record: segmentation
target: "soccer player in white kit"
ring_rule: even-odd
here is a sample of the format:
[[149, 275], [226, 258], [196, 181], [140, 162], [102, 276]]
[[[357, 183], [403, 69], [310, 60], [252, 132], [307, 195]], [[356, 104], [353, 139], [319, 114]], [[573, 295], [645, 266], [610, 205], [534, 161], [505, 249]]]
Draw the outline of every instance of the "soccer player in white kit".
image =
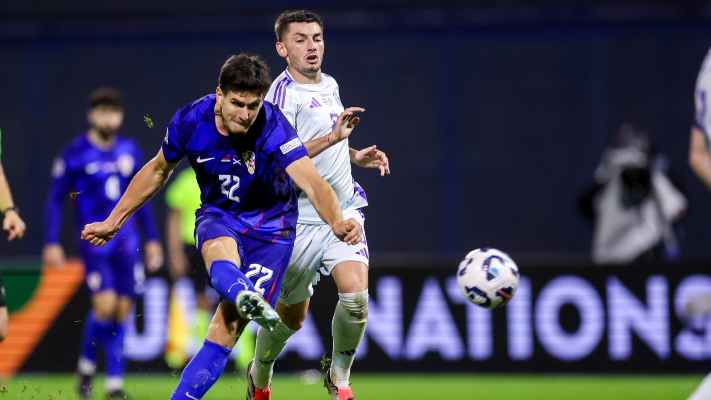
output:
[[[275, 21], [276, 51], [287, 63], [287, 68], [273, 82], [265, 98], [280, 108], [301, 139], [321, 176], [333, 187], [343, 210], [343, 218], [355, 218], [364, 228], [364, 216], [360, 209], [368, 205], [364, 190], [354, 181], [351, 172], [351, 163], [367, 168], [378, 168], [382, 176], [389, 174], [389, 162], [385, 153], [372, 146], [359, 151], [349, 147], [348, 137], [359, 121], [357, 114], [366, 110], [359, 107], [344, 108], [340, 100], [338, 84], [334, 78], [320, 71], [324, 50], [323, 24], [320, 17], [311, 11], [284, 11]], [[299, 212], [296, 241], [277, 305], [277, 311], [284, 322], [294, 333], [301, 327], [305, 319], [314, 284], [319, 280], [321, 274], [332, 276], [337, 286], [339, 299], [332, 320], [333, 350], [331, 363], [325, 374], [325, 385], [332, 399], [343, 400], [354, 399], [349, 379], [355, 351], [363, 336], [368, 314], [368, 271], [369, 255], [366, 239], [354, 246], [339, 242], [320, 218], [306, 197], [302, 193], [299, 198]], [[254, 360], [247, 371], [248, 399], [261, 400], [270, 398], [270, 386], [274, 362], [289, 338], [279, 337], [261, 329], [258, 334]]]
[[[703, 62], [697, 79], [695, 91], [695, 120], [691, 128], [691, 134], [689, 156], [689, 162], [692, 169], [701, 180], [707, 188], [711, 189], [711, 150], [709, 146], [711, 141], [711, 50], [710, 48]], [[711, 399], [711, 374], [709, 374], [688, 400], [696, 400]], [[711, 318], [711, 304], [707, 304], [706, 307], [701, 307], [701, 312], [705, 313], [707, 318]], [[691, 315], [687, 317], [699, 317]]]

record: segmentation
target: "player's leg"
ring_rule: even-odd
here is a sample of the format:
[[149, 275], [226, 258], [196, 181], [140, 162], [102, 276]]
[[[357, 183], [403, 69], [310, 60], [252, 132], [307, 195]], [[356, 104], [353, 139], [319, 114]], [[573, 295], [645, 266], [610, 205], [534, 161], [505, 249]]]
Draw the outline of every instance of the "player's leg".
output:
[[350, 384], [350, 372], [358, 345], [363, 337], [366, 327], [368, 312], [368, 266], [362, 262], [354, 261], [345, 261], [336, 265], [332, 272], [338, 291], [339, 300], [336, 306], [332, 320], [332, 326], [333, 346], [330, 370], [330, 379], [337, 388], [348, 388]]
[[80, 355], [78, 363], [79, 389], [80, 397], [85, 398], [91, 398], [93, 378], [96, 372], [97, 350], [106, 350], [107, 342], [112, 333], [114, 324], [114, 312], [116, 301], [116, 295], [113, 290], [103, 290], [93, 294], [91, 300], [92, 306], [84, 322], [81, 342]]
[[139, 245], [138, 236], [129, 232], [123, 232], [123, 234], [115, 239], [110, 258], [110, 268], [112, 287], [115, 294], [113, 305], [105, 304], [105, 313], [110, 316], [111, 329], [105, 341], [106, 378], [105, 387], [108, 399], [123, 399], [127, 397], [123, 389], [123, 379], [125, 371], [124, 341], [128, 316], [132, 309], [135, 296], [139, 270], [142, 277], [143, 273], [139, 254], [136, 250]]
[[8, 331], [8, 323], [9, 319], [7, 307], [3, 305], [0, 305], [0, 342], [1, 342], [7, 337]]
[[[227, 363], [232, 348], [248, 320], [240, 316], [234, 304], [240, 291], [232, 291], [238, 285], [241, 291], [253, 289], [251, 283], [239, 269], [241, 259], [236, 240], [226, 231], [224, 236], [218, 236], [198, 243], [213, 286], [224, 299], [219, 305], [209, 325], [206, 338], [202, 346], [183, 370], [180, 381], [171, 399], [200, 399], [218, 379]], [[206, 222], [201, 223], [198, 218], [198, 240], [204, 230]], [[239, 281], [245, 282], [239, 285]], [[203, 230], [199, 229], [202, 224]]]
[[702, 400], [711, 398], [711, 374], [708, 374], [701, 383], [690, 396], [687, 400]]
[[179, 383], [171, 398], [172, 400], [195, 399], [201, 399], [217, 380], [223, 371], [229, 359], [231, 351], [243, 330], [249, 321], [239, 314], [234, 304], [223, 300], [219, 305], [209, 325], [207, 336], [202, 346], [187, 365], [183, 372]]
[[[201, 348], [191, 360], [184, 370], [179, 384], [171, 399], [186, 399], [201, 398], [218, 379], [228, 361], [231, 350], [249, 320], [242, 312], [237, 310], [234, 298], [240, 306], [242, 293], [249, 292], [255, 293], [253, 283], [240, 271], [241, 259], [237, 241], [231, 236], [220, 236], [206, 241], [200, 245], [205, 264], [208, 268], [212, 285], [224, 298], [233, 300], [224, 300], [220, 303], [208, 328], [207, 336]], [[230, 288], [236, 286], [243, 286], [240, 291], [232, 294]], [[198, 228], [198, 240], [201, 232]]]
[[198, 216], [195, 229], [198, 247], [200, 251], [209, 276], [211, 285], [224, 299], [237, 305], [238, 311], [245, 317], [270, 330], [274, 329], [280, 322], [278, 315], [256, 290], [253, 283], [246, 275], [248, 268], [244, 267], [244, 273], [241, 268], [240, 254], [244, 255], [244, 244], [240, 242], [247, 239], [238, 237], [236, 223], [229, 215], [213, 213], [206, 213]]
[[276, 308], [277, 312], [284, 323], [288, 328], [287, 335], [278, 335], [267, 331], [261, 328], [258, 330], [253, 364], [249, 370], [249, 377], [256, 390], [268, 390], [271, 384], [274, 365], [277, 358], [284, 348], [289, 338], [297, 331], [301, 328], [308, 312], [309, 302], [308, 298], [296, 304], [285, 304], [279, 301]]
[[113, 276], [110, 272], [109, 261], [109, 247], [99, 248], [92, 248], [85, 246], [81, 248], [85, 272], [85, 281], [91, 296], [91, 307], [84, 321], [80, 347], [80, 352], [77, 369], [79, 380], [78, 390], [81, 398], [92, 398], [92, 383], [96, 370], [97, 351], [105, 349], [106, 340], [111, 334], [116, 303], [116, 294], [114, 290]]
[[257, 332], [257, 337], [254, 361], [249, 370], [248, 383], [253, 386], [253, 390], [248, 390], [248, 399], [269, 398], [270, 387], [275, 361], [285, 346], [288, 338], [301, 328], [308, 312], [309, 300], [313, 292], [313, 284], [318, 281], [320, 275], [318, 270], [321, 265], [323, 250], [322, 244], [326, 242], [330, 233], [330, 228], [326, 226], [298, 224], [296, 232], [296, 238], [283, 281], [277, 305], [277, 312], [287, 327], [282, 335], [276, 335], [261, 329]]
[[123, 399], [126, 395], [123, 390], [123, 378], [125, 371], [124, 343], [126, 328], [126, 322], [133, 305], [133, 297], [121, 293], [117, 298], [112, 326], [110, 334], [107, 338], [105, 344], [106, 375], [105, 388], [108, 399]]
[[8, 311], [6, 305], [6, 293], [4, 285], [2, 280], [0, 277], [0, 343], [7, 337], [8, 333], [8, 328], [9, 320]]
[[[364, 241], [352, 247], [341, 242], [334, 242], [325, 250], [323, 262], [325, 269], [330, 272], [337, 286], [339, 299], [334, 311], [332, 322], [333, 345], [330, 369], [326, 373], [327, 387], [334, 399], [348, 399], [353, 397], [350, 387], [350, 372], [358, 345], [362, 339], [365, 331], [368, 313], [368, 252], [367, 243], [364, 237]], [[351, 210], [343, 216], [355, 218], [364, 226], [364, 217], [358, 210]]]

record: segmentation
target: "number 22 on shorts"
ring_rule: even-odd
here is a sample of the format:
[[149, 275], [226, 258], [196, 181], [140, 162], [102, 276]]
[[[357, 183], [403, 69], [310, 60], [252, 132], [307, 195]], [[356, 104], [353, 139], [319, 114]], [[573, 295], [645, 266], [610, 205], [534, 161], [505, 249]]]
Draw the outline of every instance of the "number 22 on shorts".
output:
[[265, 290], [262, 286], [263, 284], [271, 279], [273, 275], [273, 270], [267, 267], [257, 264], [253, 263], [248, 266], [249, 271], [244, 275], [248, 278], [252, 277], [259, 274], [264, 274], [257, 279], [254, 285], [255, 289], [261, 294], [264, 295]]

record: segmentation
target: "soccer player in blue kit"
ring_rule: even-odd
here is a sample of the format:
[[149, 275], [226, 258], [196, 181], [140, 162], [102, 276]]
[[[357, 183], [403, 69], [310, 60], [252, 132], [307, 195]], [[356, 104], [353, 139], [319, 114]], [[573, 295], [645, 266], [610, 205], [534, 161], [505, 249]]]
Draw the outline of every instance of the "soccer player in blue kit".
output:
[[114, 237], [128, 217], [157, 192], [169, 177], [177, 162], [186, 157], [195, 171], [201, 192], [201, 207], [197, 212], [195, 235], [213, 287], [223, 298], [211, 320], [206, 341], [184, 370], [172, 399], [200, 399], [218, 379], [241, 332], [251, 319], [276, 334], [287, 329], [273, 309], [294, 243], [298, 210], [297, 197], [292, 181], [307, 195], [321, 217], [332, 229], [336, 237], [347, 243], [356, 244], [361, 240], [362, 228], [355, 219], [344, 219], [333, 189], [321, 178], [298, 136], [277, 107], [263, 101], [271, 82], [268, 69], [262, 58], [240, 53], [229, 58], [221, 67], [216, 94], [203, 97], [178, 111], [169, 124], [161, 150], [136, 175], [119, 202], [106, 220], [86, 225], [81, 238], [97, 246], [104, 245]]
[[[121, 95], [115, 88], [97, 88], [90, 96], [87, 117], [90, 127], [87, 133], [75, 138], [55, 160], [46, 206], [44, 259], [45, 265], [60, 266], [64, 264], [64, 252], [59, 240], [63, 202], [68, 197], [72, 198], [78, 229], [87, 223], [107, 216], [119, 199], [121, 193], [143, 161], [141, 151], [134, 140], [118, 135], [124, 116]], [[97, 347], [105, 351], [107, 371], [106, 387], [108, 399], [123, 399], [127, 397], [123, 389], [125, 320], [132, 307], [137, 275], [144, 272], [134, 270], [139, 264], [139, 237], [136, 225], [132, 220], [127, 222], [123, 230], [108, 247], [98, 248], [84, 243], [79, 247], [85, 270], [85, 280], [92, 297], [92, 308], [84, 322], [78, 366], [80, 398], [87, 399], [92, 397], [92, 379], [96, 370]], [[146, 241], [145, 249], [146, 267], [152, 272], [161, 266], [163, 257], [154, 219], [147, 206], [136, 215]]]

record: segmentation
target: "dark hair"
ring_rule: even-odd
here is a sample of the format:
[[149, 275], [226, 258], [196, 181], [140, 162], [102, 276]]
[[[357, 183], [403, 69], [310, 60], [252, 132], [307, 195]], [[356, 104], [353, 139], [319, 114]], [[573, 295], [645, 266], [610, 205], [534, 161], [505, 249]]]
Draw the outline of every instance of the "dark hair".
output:
[[121, 92], [113, 87], [103, 86], [92, 91], [88, 98], [89, 104], [89, 108], [93, 109], [100, 106], [105, 106], [120, 109], [124, 109], [123, 105]]
[[279, 15], [275, 21], [274, 30], [277, 41], [281, 41], [283, 36], [287, 31], [290, 23], [299, 23], [303, 22], [307, 23], [314, 22], [318, 23], [323, 31], [323, 22], [321, 17], [315, 12], [308, 10], [286, 10]]
[[262, 96], [267, 92], [271, 84], [269, 68], [262, 58], [256, 55], [241, 53], [232, 56], [227, 59], [220, 70], [218, 81], [218, 85], [225, 94], [230, 91], [235, 92], [252, 92]]

